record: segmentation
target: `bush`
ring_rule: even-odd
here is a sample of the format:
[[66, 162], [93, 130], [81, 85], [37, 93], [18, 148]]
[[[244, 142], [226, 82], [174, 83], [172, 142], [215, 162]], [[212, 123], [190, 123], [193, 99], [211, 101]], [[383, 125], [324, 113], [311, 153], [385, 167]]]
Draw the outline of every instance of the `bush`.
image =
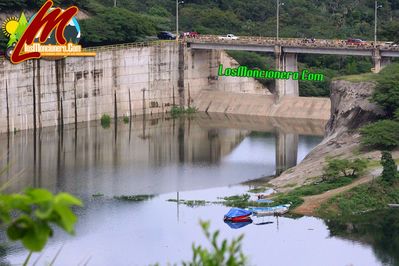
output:
[[372, 148], [380, 149], [385, 150], [391, 150], [399, 145], [399, 122], [394, 121], [390, 120], [383, 120], [376, 122], [363, 127], [360, 131], [362, 137], [360, 142], [365, 146]]
[[109, 115], [105, 114], [103, 114], [101, 118], [101, 124], [103, 128], [109, 128], [110, 126], [111, 121], [111, 117]]
[[73, 206], [82, 206], [82, 201], [67, 193], [61, 193], [54, 195], [50, 192], [44, 189], [38, 189], [28, 188], [24, 193], [18, 194], [0, 194], [0, 224], [6, 226], [8, 237], [13, 241], [21, 241], [25, 248], [32, 252], [42, 251], [47, 242], [49, 237], [53, 236], [53, 230], [52, 226], [55, 225], [59, 227], [70, 234], [74, 234], [74, 228], [77, 218], [70, 208]]
[[207, 239], [211, 244], [212, 249], [210, 251], [205, 248], [201, 246], [196, 246], [193, 244], [192, 248], [193, 252], [193, 256], [192, 261], [182, 263], [183, 266], [197, 266], [230, 265], [239, 266], [246, 265], [246, 258], [242, 251], [242, 243], [243, 235], [241, 235], [237, 238], [232, 239], [230, 243], [226, 239], [219, 243], [218, 238], [220, 231], [215, 231], [212, 235], [209, 231], [210, 222], [201, 222], [201, 226], [205, 235]]
[[329, 159], [326, 166], [324, 167], [324, 171], [322, 177], [323, 180], [334, 180], [340, 177], [349, 177], [354, 178], [359, 176], [364, 173], [364, 172], [367, 167], [367, 161], [363, 159], [356, 159], [352, 161], [345, 159]]
[[387, 116], [391, 118], [393, 117], [395, 110], [399, 109], [399, 64], [392, 64], [383, 69], [378, 76], [376, 89], [372, 97], [372, 100], [383, 108], [387, 112]]
[[383, 150], [381, 160], [381, 164], [383, 167], [383, 171], [381, 176], [383, 180], [389, 183], [393, 183], [398, 177], [399, 175], [397, 170], [397, 166], [395, 162], [392, 157], [391, 153]]
[[125, 115], [123, 117], [123, 122], [126, 124], [130, 123], [129, 122], [129, 117]]

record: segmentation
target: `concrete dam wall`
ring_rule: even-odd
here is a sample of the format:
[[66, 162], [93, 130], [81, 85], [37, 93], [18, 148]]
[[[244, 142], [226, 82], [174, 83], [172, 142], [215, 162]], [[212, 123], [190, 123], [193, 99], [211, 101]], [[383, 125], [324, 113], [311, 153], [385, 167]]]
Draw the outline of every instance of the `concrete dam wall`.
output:
[[68, 58], [55, 61], [39, 60], [32, 60], [16, 65], [12, 64], [6, 60], [0, 61], [0, 133], [10, 131], [61, 125], [95, 120], [106, 114], [116, 117], [164, 112], [170, 109], [173, 104], [194, 105], [202, 89], [225, 92], [270, 95], [267, 89], [255, 80], [248, 78], [218, 78], [217, 71], [219, 64], [233, 67], [239, 64], [222, 51], [191, 50], [182, 45], [164, 42], [156, 45], [148, 46], [129, 45], [97, 48], [97, 57], [91, 58]]

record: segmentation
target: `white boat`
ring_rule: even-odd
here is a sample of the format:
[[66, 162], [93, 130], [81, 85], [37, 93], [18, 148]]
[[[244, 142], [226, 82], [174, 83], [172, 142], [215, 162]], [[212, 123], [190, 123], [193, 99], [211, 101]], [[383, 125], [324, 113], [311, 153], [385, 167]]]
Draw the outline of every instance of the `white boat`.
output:
[[284, 214], [288, 212], [291, 205], [292, 204], [283, 204], [285, 205], [280, 205], [272, 207], [249, 207], [248, 209], [253, 212], [254, 215], [259, 216], [276, 215], [280, 215]]

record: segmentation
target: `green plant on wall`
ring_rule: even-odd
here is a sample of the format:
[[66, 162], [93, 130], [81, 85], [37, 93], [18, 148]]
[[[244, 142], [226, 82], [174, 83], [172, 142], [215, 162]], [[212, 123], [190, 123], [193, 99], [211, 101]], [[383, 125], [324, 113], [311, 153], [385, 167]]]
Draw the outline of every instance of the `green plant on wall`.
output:
[[101, 118], [101, 126], [104, 128], [109, 128], [111, 123], [111, 117], [107, 114], [103, 114]]

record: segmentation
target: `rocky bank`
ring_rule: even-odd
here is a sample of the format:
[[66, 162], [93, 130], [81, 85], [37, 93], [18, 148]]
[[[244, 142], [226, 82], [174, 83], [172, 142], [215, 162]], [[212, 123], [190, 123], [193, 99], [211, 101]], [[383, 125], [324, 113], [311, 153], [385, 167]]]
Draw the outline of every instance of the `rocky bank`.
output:
[[358, 154], [360, 146], [360, 136], [358, 130], [361, 126], [374, 121], [384, 114], [383, 110], [369, 100], [374, 90], [376, 84], [373, 82], [352, 82], [341, 80], [336, 80], [331, 83], [331, 111], [330, 118], [326, 126], [326, 131], [324, 140], [309, 153], [303, 161], [295, 167], [287, 170], [281, 175], [269, 182], [279, 191], [287, 191], [299, 186], [313, 182], [316, 177], [320, 176], [327, 157], [333, 157], [348, 158], [356, 156], [377, 160], [381, 154], [377, 151]]

